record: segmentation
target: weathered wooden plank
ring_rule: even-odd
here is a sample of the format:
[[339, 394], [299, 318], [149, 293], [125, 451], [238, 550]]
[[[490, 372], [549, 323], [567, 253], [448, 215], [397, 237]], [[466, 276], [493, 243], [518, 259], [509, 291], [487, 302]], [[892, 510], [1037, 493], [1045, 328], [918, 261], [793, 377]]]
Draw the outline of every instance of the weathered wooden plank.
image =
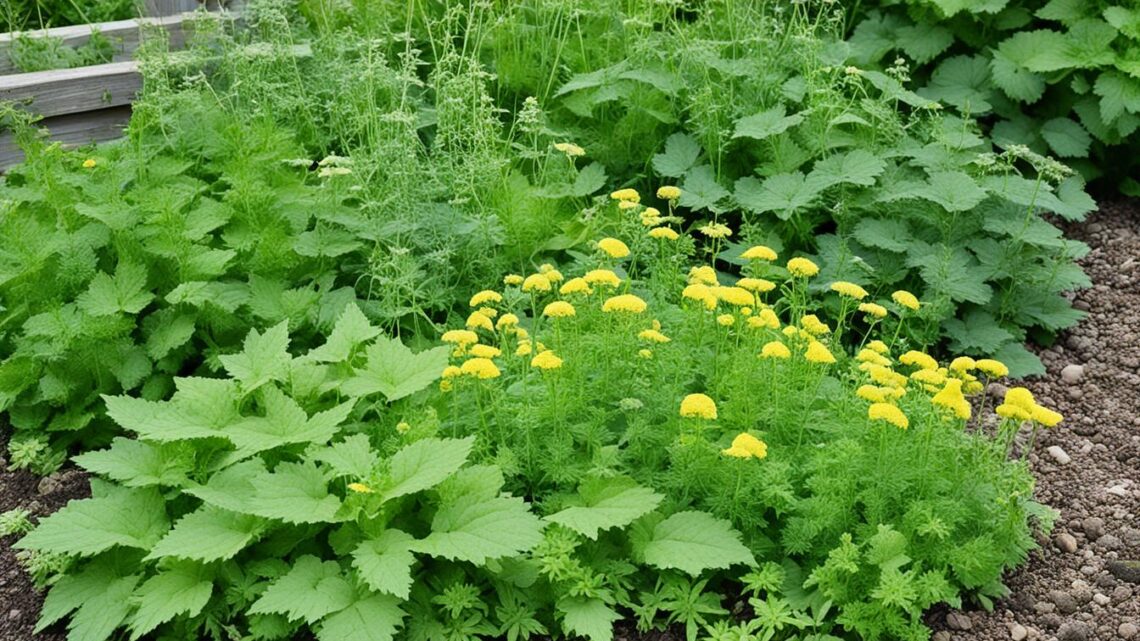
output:
[[[62, 115], [42, 120], [38, 125], [50, 129], [52, 139], [70, 147], [96, 142], [112, 140], [122, 136], [123, 129], [129, 121], [132, 107], [125, 105], [81, 113]], [[9, 132], [0, 133], [0, 172], [22, 161], [25, 154], [15, 145], [13, 134]]]
[[[187, 17], [185, 14], [152, 18], [144, 18], [62, 27], [24, 33], [31, 38], [58, 38], [65, 47], [80, 47], [90, 40], [92, 33], [97, 31], [112, 42], [114, 49], [113, 62], [128, 60], [140, 45], [143, 29], [160, 28], [168, 32], [170, 49], [179, 49], [184, 46]], [[6, 53], [20, 34], [14, 33], [0, 33], [0, 75], [19, 72]]]
[[198, 0], [145, 0], [144, 5], [144, 14], [148, 16], [159, 17], [173, 15], [184, 12], [195, 10], [199, 4]]
[[136, 61], [124, 61], [78, 68], [0, 76], [0, 101], [15, 101], [27, 105], [27, 110], [46, 116], [53, 116], [125, 105], [132, 101], [142, 86], [142, 78]]

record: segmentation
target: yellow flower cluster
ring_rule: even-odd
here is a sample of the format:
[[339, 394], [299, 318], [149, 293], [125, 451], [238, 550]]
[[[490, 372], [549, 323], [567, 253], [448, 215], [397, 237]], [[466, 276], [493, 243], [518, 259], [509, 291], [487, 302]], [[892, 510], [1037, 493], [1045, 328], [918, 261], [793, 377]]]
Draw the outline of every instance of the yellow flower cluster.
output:
[[830, 289], [838, 294], [858, 300], [866, 298], [869, 294], [864, 288], [854, 283], [843, 281], [837, 281], [830, 284]]
[[788, 261], [786, 267], [789, 272], [795, 277], [807, 278], [815, 276], [819, 273], [819, 267], [813, 262], [805, 258], [797, 257]]
[[706, 395], [701, 393], [694, 393], [686, 396], [682, 401], [680, 408], [680, 416], [688, 418], [696, 418], [708, 420], [715, 420], [717, 417], [717, 408], [713, 399]]
[[733, 440], [729, 448], [722, 450], [722, 453], [727, 456], [744, 459], [754, 458], [757, 459], [764, 459], [767, 455], [767, 445], [761, 440], [747, 433], [740, 433]]
[[647, 304], [643, 299], [631, 294], [624, 294], [608, 298], [603, 304], [602, 311], [607, 313], [622, 312], [637, 314], [644, 312], [647, 308]]
[[622, 241], [615, 238], [607, 237], [597, 242], [599, 248], [611, 258], [619, 259], [629, 256], [630, 252], [629, 247]]
[[1060, 413], [1038, 405], [1030, 390], [1022, 387], [1013, 387], [1008, 390], [1003, 402], [995, 410], [998, 415], [1004, 418], [1020, 422], [1032, 421], [1046, 427], [1054, 427], [1064, 419]]

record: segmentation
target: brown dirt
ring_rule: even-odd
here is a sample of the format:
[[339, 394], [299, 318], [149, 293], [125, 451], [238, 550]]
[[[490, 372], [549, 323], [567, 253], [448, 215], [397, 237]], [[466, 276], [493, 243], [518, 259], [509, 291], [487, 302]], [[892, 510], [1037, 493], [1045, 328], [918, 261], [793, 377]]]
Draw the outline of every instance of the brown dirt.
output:
[[[1022, 626], [1029, 641], [1105, 641], [1128, 639], [1129, 625], [1140, 626], [1140, 568], [1131, 576], [1118, 565], [1126, 560], [1140, 560], [1140, 201], [1107, 204], [1084, 223], [1067, 228], [1068, 236], [1088, 242], [1094, 249], [1082, 262], [1095, 286], [1075, 295], [1075, 305], [1090, 312], [1089, 317], [1039, 353], [1048, 369], [1047, 375], [1027, 383], [1042, 404], [1059, 409], [1067, 418], [1061, 426], [1042, 435], [1029, 459], [1038, 478], [1037, 498], [1061, 512], [1053, 535], [1026, 565], [1007, 579], [1012, 595], [998, 603], [994, 611], [934, 612], [935, 641], [980, 641], [1017, 639]], [[61, 624], [40, 635], [31, 634], [42, 599], [18, 565], [8, 539], [2, 539], [0, 551], [0, 641], [63, 641]], [[85, 496], [88, 490], [83, 473], [73, 470], [43, 480], [29, 473], [8, 470], [6, 461], [0, 458], [0, 512], [20, 506], [41, 517], [63, 506], [68, 500]], [[1066, 381], [1061, 371], [1071, 365], [1084, 366], [1083, 376], [1073, 382]], [[1062, 465], [1048, 450], [1054, 446], [1062, 448], [1071, 461]], [[618, 638], [639, 641], [636, 634], [620, 633]], [[1063, 551], [1064, 543], [1075, 543], [1075, 551]]]

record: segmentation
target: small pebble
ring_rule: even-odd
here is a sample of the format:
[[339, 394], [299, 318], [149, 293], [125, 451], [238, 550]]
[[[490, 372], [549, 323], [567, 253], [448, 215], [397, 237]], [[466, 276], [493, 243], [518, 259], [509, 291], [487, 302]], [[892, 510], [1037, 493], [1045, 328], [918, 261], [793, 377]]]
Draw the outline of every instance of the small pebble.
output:
[[1106, 493], [1116, 496], [1121, 497], [1127, 497], [1128, 493], [1127, 489], [1122, 485], [1115, 485], [1105, 489]]
[[1106, 595], [1100, 593], [1096, 593], [1093, 597], [1094, 602], [1101, 606], [1106, 606], [1111, 603], [1111, 599]]
[[1136, 636], [1140, 631], [1136, 625], [1130, 622], [1127, 622], [1120, 624], [1117, 631], [1119, 636], [1125, 639], [1130, 639]]
[[1062, 380], [1066, 383], [1071, 384], [1075, 384], [1083, 377], [1084, 371], [1084, 366], [1077, 364], [1070, 364], [1063, 368], [1061, 372]]
[[950, 633], [944, 630], [940, 630], [932, 636], [932, 641], [951, 641], [951, 637]]
[[946, 615], [946, 623], [949, 628], [956, 630], [970, 630], [972, 627], [972, 622], [968, 616], [959, 612], [951, 612]]
[[1074, 553], [1077, 549], [1077, 542], [1074, 536], [1067, 533], [1059, 533], [1054, 539], [1054, 543], [1059, 550], [1068, 553]]
[[1089, 631], [1088, 627], [1085, 623], [1073, 621], [1069, 621], [1061, 625], [1057, 632], [1058, 641], [1086, 641], [1089, 635]]
[[1027, 638], [1028, 634], [1027, 628], [1020, 624], [1015, 624], [1010, 627], [1010, 636], [1013, 641], [1022, 641]]
[[1054, 445], [1047, 448], [1048, 453], [1059, 465], [1068, 465], [1071, 461], [1071, 457], [1059, 446]]
[[1049, 592], [1049, 598], [1052, 603], [1056, 605], [1057, 611], [1063, 614], [1071, 614], [1077, 611], [1079, 607], [1075, 598], [1071, 595], [1065, 592], [1057, 590], [1054, 590]]

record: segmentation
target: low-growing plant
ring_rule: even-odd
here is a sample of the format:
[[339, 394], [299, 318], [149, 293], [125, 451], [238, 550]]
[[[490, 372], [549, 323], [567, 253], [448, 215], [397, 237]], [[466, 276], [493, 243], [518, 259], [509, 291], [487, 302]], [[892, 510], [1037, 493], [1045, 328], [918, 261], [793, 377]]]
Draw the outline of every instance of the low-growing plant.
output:
[[138, 15], [139, 0], [103, 0], [93, 3], [70, 0], [9, 0], [0, 9], [0, 32], [7, 32], [48, 28], [128, 19]]
[[889, 66], [900, 56], [913, 66], [921, 95], [939, 100], [964, 114], [987, 121], [992, 138], [1002, 144], [1025, 144], [1039, 153], [1050, 152], [1071, 162], [1088, 180], [1104, 176], [1109, 184], [1131, 195], [1140, 194], [1140, 185], [1135, 178], [1137, 147], [1134, 134], [1140, 123], [1140, 10], [1124, 1], [1019, 0], [983, 3], [936, 0], [889, 0], [860, 4], [859, 19], [849, 39], [854, 64]]
[[110, 62], [114, 53], [114, 45], [111, 40], [95, 29], [88, 40], [80, 46], [72, 47], [64, 45], [61, 39], [45, 36], [34, 36], [24, 33], [17, 35], [8, 46], [6, 54], [16, 68], [23, 72], [29, 72], [77, 67]]

